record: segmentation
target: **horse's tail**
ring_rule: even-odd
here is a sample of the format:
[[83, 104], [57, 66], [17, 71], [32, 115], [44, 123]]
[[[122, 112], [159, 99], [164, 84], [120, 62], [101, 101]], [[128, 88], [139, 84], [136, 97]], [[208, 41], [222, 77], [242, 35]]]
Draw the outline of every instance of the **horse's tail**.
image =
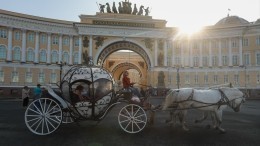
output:
[[166, 98], [165, 96], [165, 101], [164, 101], [162, 110], [165, 110], [172, 105], [174, 98], [173, 100], [174, 97], [173, 96], [176, 91], [177, 90], [171, 89], [167, 92]]

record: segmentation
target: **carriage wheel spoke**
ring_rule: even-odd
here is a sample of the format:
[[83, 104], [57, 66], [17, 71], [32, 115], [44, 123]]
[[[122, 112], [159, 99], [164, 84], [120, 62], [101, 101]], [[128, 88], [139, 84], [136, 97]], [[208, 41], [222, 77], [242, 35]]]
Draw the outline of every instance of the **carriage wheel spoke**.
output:
[[135, 115], [139, 112], [141, 108], [139, 106], [136, 112], [135, 110], [135, 113], [133, 112], [131, 112], [135, 114], [132, 115], [135, 117]]
[[36, 106], [34, 102], [33, 104], [34, 108], [36, 108], [39, 113], [39, 114], [43, 114], [41, 110], [37, 107], [37, 104]]

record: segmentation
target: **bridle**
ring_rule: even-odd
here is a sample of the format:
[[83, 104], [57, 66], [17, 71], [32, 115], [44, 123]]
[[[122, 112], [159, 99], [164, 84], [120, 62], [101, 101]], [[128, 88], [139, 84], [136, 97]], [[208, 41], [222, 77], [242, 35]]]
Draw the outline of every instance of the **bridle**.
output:
[[[229, 100], [227, 96], [225, 94], [221, 89], [218, 89], [221, 94], [221, 98], [219, 102], [217, 103], [219, 103], [219, 107], [224, 104], [226, 104], [232, 108], [235, 109], [238, 107], [240, 107], [241, 104], [245, 102], [245, 97], [246, 97], [244, 93], [243, 96], [235, 98], [231, 100]], [[235, 108], [235, 104], [234, 106], [235, 103], [234, 100], [239, 99], [242, 98], [242, 102], [240, 102]]]

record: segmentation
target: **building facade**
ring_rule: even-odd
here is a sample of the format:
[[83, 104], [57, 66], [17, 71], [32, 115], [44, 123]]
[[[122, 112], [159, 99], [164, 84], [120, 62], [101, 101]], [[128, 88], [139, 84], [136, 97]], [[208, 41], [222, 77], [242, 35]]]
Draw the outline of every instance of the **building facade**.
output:
[[[80, 15], [81, 22], [74, 22], [45, 18], [2, 10], [0, 10], [0, 94], [11, 94], [26, 85], [32, 87], [39, 83], [43, 85], [48, 84], [56, 84], [67, 70], [73, 65], [78, 65], [85, 64], [88, 59], [92, 59], [94, 64], [102, 66], [108, 69], [116, 80], [120, 81], [123, 71], [131, 69], [137, 71], [140, 84], [149, 85], [159, 88], [180, 88], [184, 87], [205, 88], [212, 86], [228, 83], [232, 83], [236, 87], [250, 91], [250, 95], [255, 97], [259, 96], [258, 90], [260, 89], [260, 19], [254, 22], [250, 22], [237, 16], [228, 16], [218, 21], [215, 25], [205, 27], [199, 32], [190, 36], [179, 33], [178, 28], [170, 27], [166, 27], [166, 21], [162, 20], [154, 19], [150, 16], [99, 12], [94, 15]], [[118, 50], [129, 50], [133, 52], [119, 53]]]

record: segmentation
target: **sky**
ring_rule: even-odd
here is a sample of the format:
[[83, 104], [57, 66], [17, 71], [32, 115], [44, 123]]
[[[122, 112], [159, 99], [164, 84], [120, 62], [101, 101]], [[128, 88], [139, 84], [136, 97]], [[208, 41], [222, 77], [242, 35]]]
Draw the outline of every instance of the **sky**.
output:
[[[216, 24], [219, 20], [227, 16], [227, 14], [238, 16], [245, 19], [250, 22], [253, 22], [260, 18], [260, 0], [129, 0], [132, 4], [136, 4], [138, 8], [142, 5], [150, 8], [150, 15], [154, 19], [161, 19], [167, 21], [166, 27], [177, 27], [187, 29], [193, 29], [198, 28], [202, 26], [208, 26]], [[104, 4], [108, 2], [111, 7], [113, 2], [116, 2], [116, 6], [118, 7], [118, 2], [123, 0], [0, 0], [0, 9], [21, 13], [31, 15], [62, 20], [79, 22], [80, 20], [78, 16], [82, 14], [87, 15], [95, 15], [99, 10], [97, 4]]]

